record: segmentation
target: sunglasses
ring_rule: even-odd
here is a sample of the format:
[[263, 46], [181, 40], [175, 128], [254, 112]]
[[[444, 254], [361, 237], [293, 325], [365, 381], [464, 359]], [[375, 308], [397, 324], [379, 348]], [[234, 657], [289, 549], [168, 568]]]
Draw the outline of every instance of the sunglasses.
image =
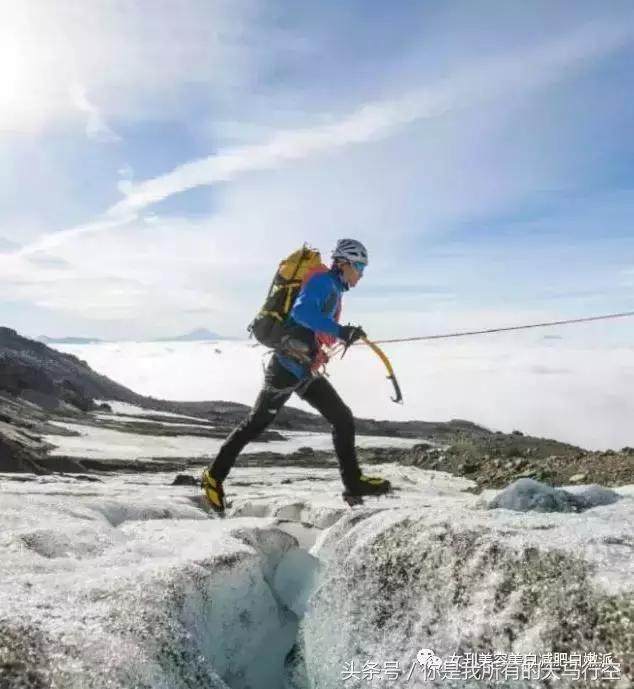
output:
[[351, 262], [352, 267], [361, 275], [362, 275], [366, 266], [364, 263], [360, 262]]

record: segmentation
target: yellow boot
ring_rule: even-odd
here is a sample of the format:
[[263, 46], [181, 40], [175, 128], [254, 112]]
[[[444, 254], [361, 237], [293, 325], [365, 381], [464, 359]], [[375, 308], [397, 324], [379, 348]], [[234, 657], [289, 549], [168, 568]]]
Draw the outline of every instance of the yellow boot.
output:
[[375, 496], [384, 495], [391, 491], [392, 488], [389, 480], [379, 477], [360, 474], [358, 478], [352, 485], [346, 486], [346, 490], [342, 494], [343, 500], [352, 506], [363, 504], [363, 496]]
[[205, 469], [202, 475], [201, 486], [213, 510], [220, 515], [224, 515], [226, 506], [222, 482], [214, 478], [210, 473], [209, 469]]

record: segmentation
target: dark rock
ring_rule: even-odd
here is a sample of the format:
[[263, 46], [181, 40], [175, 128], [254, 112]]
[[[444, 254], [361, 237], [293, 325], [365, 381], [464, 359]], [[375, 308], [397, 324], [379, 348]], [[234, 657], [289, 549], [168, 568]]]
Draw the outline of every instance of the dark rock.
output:
[[198, 478], [188, 474], [178, 474], [174, 479], [171, 485], [176, 486], [183, 485], [200, 487], [200, 478]]
[[86, 470], [91, 471], [111, 473], [145, 473], [168, 472], [176, 472], [183, 469], [186, 464], [185, 459], [164, 460], [163, 458], [146, 460], [130, 459], [104, 459], [82, 458], [82, 464]]
[[13, 472], [7, 472], [7, 476], [2, 478], [5, 480], [20, 482], [34, 482], [38, 480], [36, 476], [30, 473], [26, 474]]
[[75, 473], [85, 473], [86, 469], [80, 461], [74, 458], [65, 456], [57, 456], [45, 456], [39, 459], [39, 464], [47, 470], [52, 472]]
[[62, 380], [59, 387], [61, 388], [60, 393], [63, 400], [72, 405], [85, 412], [94, 410], [96, 407], [92, 398], [84, 394], [79, 387], [68, 380]]
[[73, 474], [72, 478], [79, 481], [92, 482], [98, 482], [103, 483], [103, 480], [95, 476], [83, 474]]
[[113, 399], [135, 403], [141, 402], [143, 397], [95, 372], [77, 357], [57, 351], [40, 342], [19, 336], [15, 331], [7, 328], [0, 328], [0, 389], [16, 394], [28, 389], [50, 394], [59, 393], [61, 388], [63, 392], [80, 404], [84, 404], [84, 400], [97, 397], [103, 399]]
[[19, 444], [1, 436], [0, 434], [0, 472], [5, 473], [26, 473], [45, 474], [49, 472], [39, 465], [38, 461], [40, 458], [36, 453], [30, 452]]
[[54, 411], [61, 408], [61, 400], [58, 394], [52, 393], [47, 393], [37, 390], [28, 389], [21, 392], [21, 398], [36, 405], [42, 409], [48, 411]]

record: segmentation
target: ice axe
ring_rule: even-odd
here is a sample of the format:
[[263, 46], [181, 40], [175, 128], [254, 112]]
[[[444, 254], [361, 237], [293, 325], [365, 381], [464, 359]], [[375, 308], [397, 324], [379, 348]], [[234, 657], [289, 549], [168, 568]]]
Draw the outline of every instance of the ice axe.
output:
[[388, 372], [387, 378], [392, 382], [395, 391], [396, 397], [391, 397], [391, 400], [396, 403], [402, 403], [403, 399], [401, 391], [392, 366], [387, 356], [379, 346], [365, 337], [359, 338], [374, 351], [384, 364]]
[[[382, 361], [388, 371], [388, 378], [392, 383], [395, 389], [396, 397], [392, 397], [391, 400], [396, 403], [402, 403], [403, 401], [402, 394], [392, 366], [387, 356], [381, 348], [375, 343], [370, 341], [367, 337], [363, 336], [359, 338], [361, 340], [373, 350]], [[342, 359], [350, 345], [339, 345], [343, 347], [343, 351], [341, 355]]]

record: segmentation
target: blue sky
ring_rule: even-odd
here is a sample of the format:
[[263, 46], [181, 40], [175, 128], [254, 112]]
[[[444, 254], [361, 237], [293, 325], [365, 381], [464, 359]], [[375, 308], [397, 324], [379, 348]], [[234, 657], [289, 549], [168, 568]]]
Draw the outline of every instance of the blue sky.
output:
[[[141, 339], [202, 327], [239, 336], [260, 304], [278, 259], [306, 240], [328, 253], [338, 236], [358, 236], [370, 249], [370, 266], [361, 284], [348, 298], [343, 318], [361, 322], [377, 339], [634, 310], [634, 99], [634, 5], [630, 2], [336, 2], [300, 3], [247, 0], [164, 3], [128, 2], [45, 2], [5, 3], [0, 30], [0, 79], [7, 97], [0, 113], [0, 322], [30, 335], [48, 334]], [[631, 340], [632, 326], [622, 321], [601, 328], [603, 338]], [[570, 337], [596, 338], [586, 327]]]

